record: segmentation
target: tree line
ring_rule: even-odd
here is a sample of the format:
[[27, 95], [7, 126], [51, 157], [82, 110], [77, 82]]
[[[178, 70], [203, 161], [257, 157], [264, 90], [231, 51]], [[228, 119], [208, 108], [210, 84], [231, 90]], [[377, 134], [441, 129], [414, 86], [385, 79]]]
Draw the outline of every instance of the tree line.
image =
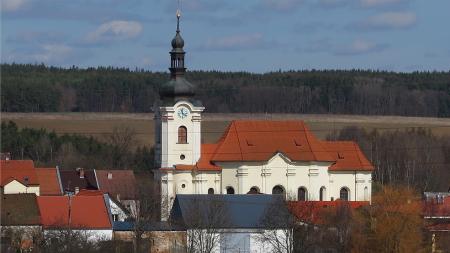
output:
[[126, 127], [115, 128], [112, 133], [104, 136], [104, 140], [100, 141], [91, 137], [79, 135], [71, 134], [58, 135], [54, 132], [49, 132], [44, 129], [22, 128], [20, 130], [14, 122], [10, 121], [1, 123], [1, 152], [5, 153], [9, 152], [14, 160], [33, 160], [36, 166], [46, 166], [53, 167], [57, 165], [62, 169], [72, 169], [80, 167], [97, 169], [101, 168], [116, 169], [120, 169], [149, 170], [153, 168], [153, 149], [143, 146], [141, 147], [134, 144], [135, 136], [134, 132]]
[[[450, 72], [424, 72], [400, 73], [381, 71], [351, 70], [307, 70], [299, 71], [272, 72], [261, 74], [242, 72], [195, 71], [187, 72], [187, 78], [197, 86], [197, 98], [203, 102], [209, 112], [276, 113], [321, 113], [342, 114], [450, 117]], [[42, 65], [22, 64], [1, 64], [2, 81], [1, 108], [3, 112], [150, 112], [154, 103], [159, 99], [158, 90], [169, 78], [169, 74], [164, 72], [154, 72], [137, 69], [133, 70], [122, 68], [104, 67], [81, 69], [74, 67], [67, 69]]]

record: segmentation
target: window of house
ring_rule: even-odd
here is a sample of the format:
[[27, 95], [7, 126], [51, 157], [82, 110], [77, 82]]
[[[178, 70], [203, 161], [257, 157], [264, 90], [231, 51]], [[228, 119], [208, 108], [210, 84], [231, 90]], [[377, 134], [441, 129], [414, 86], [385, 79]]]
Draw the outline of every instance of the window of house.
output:
[[112, 215], [113, 221], [118, 221], [119, 219], [119, 215], [118, 214], [114, 214]]
[[214, 194], [214, 189], [213, 188], [209, 188], [208, 190], [208, 194]]
[[259, 194], [260, 192], [259, 188], [255, 186], [253, 186], [253, 188], [252, 186], [247, 194]]
[[301, 201], [306, 201], [307, 199], [307, 191], [304, 187], [300, 187], [299, 189], [298, 187], [298, 200]]
[[283, 187], [279, 185], [278, 185], [274, 187], [273, 186], [272, 193], [273, 194], [284, 194], [284, 192], [285, 192]]
[[326, 189], [324, 186], [320, 188], [319, 197], [320, 201], [325, 201], [327, 198], [326, 193]]
[[226, 188], [226, 190], [227, 194], [235, 194], [234, 188], [230, 186]]
[[342, 189], [341, 187], [340, 194], [340, 199], [346, 201], [350, 200], [349, 199], [349, 192], [347, 188], [343, 187]]
[[364, 189], [364, 199], [365, 201], [369, 201], [369, 193], [367, 185]]
[[180, 126], [178, 129], [178, 143], [181, 144], [187, 144], [187, 128], [184, 126]]

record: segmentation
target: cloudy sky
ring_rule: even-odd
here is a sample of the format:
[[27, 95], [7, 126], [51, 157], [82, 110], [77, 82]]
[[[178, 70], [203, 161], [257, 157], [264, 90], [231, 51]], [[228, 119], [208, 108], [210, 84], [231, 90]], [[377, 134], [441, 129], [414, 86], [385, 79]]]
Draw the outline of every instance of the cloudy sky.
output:
[[[297, 69], [349, 69], [353, 68], [401, 71], [428, 70], [450, 70], [450, 0], [181, 0], [182, 17], [181, 27], [187, 53], [187, 65], [189, 69], [260, 72]], [[175, 13], [177, 6], [177, 0], [1, 0], [2, 23], [1, 42], [2, 62], [39, 63], [66, 67], [74, 65], [81, 67], [100, 66], [136, 67], [155, 71], [168, 70], [170, 42], [175, 33], [176, 23]]]

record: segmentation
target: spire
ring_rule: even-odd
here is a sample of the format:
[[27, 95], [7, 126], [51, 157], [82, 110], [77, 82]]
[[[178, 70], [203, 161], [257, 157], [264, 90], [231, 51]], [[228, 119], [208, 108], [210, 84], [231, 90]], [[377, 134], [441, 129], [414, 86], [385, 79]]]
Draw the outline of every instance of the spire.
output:
[[189, 98], [194, 96], [194, 85], [188, 82], [184, 77], [186, 70], [184, 63], [185, 53], [183, 49], [184, 45], [184, 41], [180, 33], [180, 23], [181, 13], [178, 9], [176, 13], [177, 21], [177, 28], [175, 37], [171, 40], [172, 50], [170, 51], [171, 61], [171, 65], [169, 69], [171, 74], [171, 80], [167, 83], [163, 85], [160, 94], [161, 98], [165, 99], [169, 99], [169, 98], [177, 100], [179, 98]]

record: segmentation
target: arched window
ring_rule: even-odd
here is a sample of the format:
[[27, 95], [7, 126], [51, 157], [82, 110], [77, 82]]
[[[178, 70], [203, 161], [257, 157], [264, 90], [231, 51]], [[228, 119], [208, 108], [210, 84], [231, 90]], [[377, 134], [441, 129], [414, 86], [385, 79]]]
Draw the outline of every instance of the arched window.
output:
[[181, 144], [186, 144], [187, 142], [187, 128], [184, 126], [180, 126], [178, 129], [178, 143]]
[[326, 193], [326, 189], [324, 186], [320, 188], [319, 196], [319, 200], [321, 201], [325, 201], [327, 198]]
[[299, 189], [298, 187], [298, 201], [306, 201], [307, 199], [307, 191], [304, 187], [300, 187]]
[[284, 194], [284, 192], [285, 192], [283, 187], [279, 185], [275, 185], [277, 186], [273, 187], [272, 192], [272, 194]]
[[227, 195], [228, 194], [235, 194], [235, 191], [233, 187], [230, 186], [226, 188]]
[[260, 192], [259, 188], [255, 186], [253, 186], [253, 188], [252, 186], [247, 194], [259, 194]]
[[214, 194], [214, 189], [213, 188], [209, 188], [208, 190], [208, 194]]
[[369, 195], [368, 188], [367, 185], [364, 189], [364, 199], [365, 201], [369, 201]]
[[340, 200], [347, 201], [349, 200], [349, 190], [347, 188], [343, 187], [342, 189], [341, 187], [340, 194]]

